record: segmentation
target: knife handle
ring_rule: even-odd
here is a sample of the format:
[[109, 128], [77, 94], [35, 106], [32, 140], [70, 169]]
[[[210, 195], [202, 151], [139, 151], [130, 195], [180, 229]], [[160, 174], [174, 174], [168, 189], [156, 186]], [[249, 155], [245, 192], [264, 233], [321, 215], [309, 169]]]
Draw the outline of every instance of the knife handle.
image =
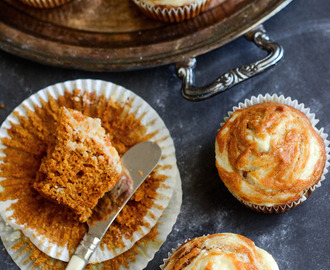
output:
[[73, 255], [70, 260], [66, 268], [66, 270], [83, 270], [87, 264], [85, 260], [77, 255]]
[[87, 264], [90, 258], [94, 252], [98, 245], [100, 241], [100, 239], [92, 235], [87, 233], [84, 237], [80, 244], [77, 248], [74, 255], [71, 258], [66, 268], [66, 270], [82, 270]]

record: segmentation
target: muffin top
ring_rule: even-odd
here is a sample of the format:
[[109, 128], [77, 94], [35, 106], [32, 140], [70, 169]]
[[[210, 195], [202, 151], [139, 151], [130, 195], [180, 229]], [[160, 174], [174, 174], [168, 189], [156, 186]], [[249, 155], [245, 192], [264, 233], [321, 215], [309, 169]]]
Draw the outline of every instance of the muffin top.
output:
[[301, 111], [289, 106], [274, 102], [266, 102], [243, 109], [236, 110], [219, 131], [216, 138], [216, 164], [220, 177], [230, 191], [240, 200], [257, 205], [270, 206], [285, 205], [300, 199], [308, 188], [316, 184], [321, 178], [326, 159], [324, 142], [312, 126], [308, 118]]
[[164, 270], [179, 270], [198, 269], [202, 270], [211, 269], [241, 270], [245, 269], [266, 270], [279, 270], [277, 264], [271, 255], [262, 249], [256, 247], [253, 241], [241, 235], [230, 233], [225, 233], [221, 234], [215, 234], [192, 239], [181, 245], [170, 257], [165, 263]]

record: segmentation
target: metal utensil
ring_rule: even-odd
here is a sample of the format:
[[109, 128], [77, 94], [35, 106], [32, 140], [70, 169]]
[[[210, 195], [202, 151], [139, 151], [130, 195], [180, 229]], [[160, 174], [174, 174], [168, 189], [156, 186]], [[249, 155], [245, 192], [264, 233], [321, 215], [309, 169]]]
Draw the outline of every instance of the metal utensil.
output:
[[176, 66], [178, 72], [178, 76], [182, 78], [183, 81], [181, 89], [182, 96], [186, 99], [192, 101], [201, 101], [216, 95], [224, 91], [233, 87], [239, 83], [244, 81], [262, 72], [278, 63], [283, 58], [284, 50], [282, 46], [270, 40], [263, 25], [260, 25], [245, 34], [247, 39], [254, 42], [260, 48], [268, 52], [268, 55], [264, 58], [258, 61], [238, 67], [227, 72], [208, 85], [200, 87], [194, 87], [194, 74], [193, 70], [196, 63], [196, 58], [193, 58], [177, 63]]
[[79, 270], [84, 268], [109, 227], [126, 204], [138, 188], [155, 167], [159, 161], [161, 156], [161, 149], [157, 144], [150, 142], [143, 142], [134, 146], [125, 153], [122, 158], [123, 165], [124, 165], [133, 181], [133, 191], [123, 203], [117, 208], [118, 210], [111, 214], [106, 220], [94, 222], [93, 224], [88, 224], [89, 229], [88, 230], [80, 244], [77, 248], [74, 255], [71, 258], [65, 270]]

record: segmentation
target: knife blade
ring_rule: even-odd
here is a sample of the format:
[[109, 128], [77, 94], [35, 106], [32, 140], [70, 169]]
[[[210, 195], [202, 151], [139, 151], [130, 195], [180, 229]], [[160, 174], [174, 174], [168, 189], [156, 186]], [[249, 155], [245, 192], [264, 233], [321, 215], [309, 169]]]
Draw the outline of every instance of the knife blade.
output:
[[133, 181], [132, 193], [117, 207], [116, 211], [111, 214], [104, 220], [93, 222], [92, 224], [88, 224], [88, 231], [72, 256], [65, 270], [79, 270], [84, 268], [106, 232], [117, 216], [127, 203], [131, 197], [147, 177], [153, 170], [159, 162], [161, 155], [161, 148], [155, 143], [147, 141], [138, 144], [129, 149], [121, 158], [123, 164]]

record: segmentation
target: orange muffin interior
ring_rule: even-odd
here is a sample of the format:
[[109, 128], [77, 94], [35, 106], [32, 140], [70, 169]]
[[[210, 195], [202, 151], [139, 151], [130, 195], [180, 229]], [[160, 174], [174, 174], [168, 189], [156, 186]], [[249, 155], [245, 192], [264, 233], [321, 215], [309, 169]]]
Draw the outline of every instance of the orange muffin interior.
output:
[[86, 222], [92, 213], [92, 210], [103, 195], [114, 187], [121, 177], [121, 164], [119, 156], [116, 150], [112, 145], [109, 137], [102, 128], [100, 119], [84, 116], [81, 112], [63, 107], [60, 107], [57, 118], [55, 135], [56, 139], [55, 144], [47, 148], [47, 155], [43, 158], [33, 186], [42, 196], [54, 202], [68, 207], [76, 214], [76, 218], [81, 222]]
[[[71, 209], [62, 205], [54, 203], [40, 195], [33, 186], [42, 161], [47, 155], [47, 149], [52, 145], [56, 145], [56, 126], [59, 121], [59, 110], [64, 107], [76, 110], [86, 116], [101, 119], [102, 126], [110, 138], [112, 144], [121, 157], [130, 148], [140, 142], [152, 139], [159, 131], [148, 133], [145, 125], [140, 122], [143, 115], [137, 117], [129, 111], [135, 98], [128, 98], [122, 105], [110, 99], [103, 94], [97, 96], [95, 92], [83, 92], [79, 90], [75, 90], [71, 93], [67, 91], [55, 99], [52, 95], [48, 95], [48, 101], [41, 100], [41, 107], [35, 105], [33, 109], [26, 108], [28, 118], [14, 112], [20, 123], [11, 123], [11, 127], [7, 130], [9, 137], [1, 138], [2, 144], [7, 147], [3, 150], [5, 156], [0, 157], [0, 177], [5, 178], [1, 182], [3, 190], [0, 194], [0, 201], [17, 200], [7, 209], [13, 211], [9, 219], [14, 219], [17, 224], [21, 224], [41, 235], [45, 236], [51, 242], [61, 247], [67, 247], [71, 256], [87, 231], [87, 225], [76, 220]], [[100, 247], [105, 246], [109, 249], [124, 247], [125, 243], [123, 239], [132, 239], [135, 232], [143, 232], [143, 226], [150, 228], [150, 224], [146, 223], [144, 218], [152, 206], [162, 210], [164, 208], [154, 200], [157, 196], [157, 189], [162, 186], [166, 188], [165, 183], [167, 176], [161, 172], [172, 165], [158, 165], [154, 171], [149, 175], [118, 216], [103, 238]], [[97, 205], [92, 212], [97, 211]]]

